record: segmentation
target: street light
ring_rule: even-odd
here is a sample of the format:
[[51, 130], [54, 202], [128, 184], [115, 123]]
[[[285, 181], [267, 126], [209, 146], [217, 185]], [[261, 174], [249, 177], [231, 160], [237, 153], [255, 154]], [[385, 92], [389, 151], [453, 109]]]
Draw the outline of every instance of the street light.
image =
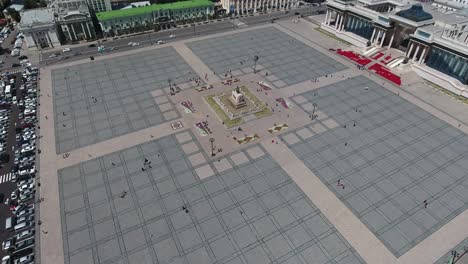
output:
[[254, 57], [254, 74], [256, 74], [256, 65], [259, 58], [256, 54]]
[[214, 157], [215, 156], [213, 142], [214, 144], [215, 139], [214, 138], [210, 138], [209, 140], [211, 143], [211, 156]]

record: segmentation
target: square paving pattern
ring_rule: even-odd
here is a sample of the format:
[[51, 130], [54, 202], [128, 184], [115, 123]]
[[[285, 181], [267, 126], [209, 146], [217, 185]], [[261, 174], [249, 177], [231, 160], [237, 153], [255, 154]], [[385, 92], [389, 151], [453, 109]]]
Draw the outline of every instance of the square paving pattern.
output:
[[332, 59], [324, 54], [305, 44], [272, 27], [268, 27], [209, 39], [191, 42], [186, 44], [205, 64], [221, 78], [225, 78], [225, 74], [229, 71], [235, 76], [252, 72], [254, 65], [254, 56], [258, 56], [257, 70], [265, 69], [259, 72], [264, 76], [267, 71], [269, 75], [265, 78], [277, 87], [280, 88], [312, 79], [346, 69], [346, 66]]
[[[166, 92], [162, 89], [169, 86], [168, 79], [173, 83], [186, 85], [195, 75], [194, 71], [172, 47], [168, 47], [120, 57], [76, 65], [67, 68], [57, 69], [52, 72], [52, 82], [54, 94], [54, 107], [57, 153], [61, 153], [92, 144], [152, 126], [179, 117], [179, 113], [170, 104], [160, 108], [158, 102], [164, 101]], [[157, 92], [161, 97], [152, 98], [156, 89], [164, 93]]]
[[[263, 263], [334, 264], [354, 264], [365, 263], [350, 245], [259, 144], [241, 152], [246, 159], [237, 164], [231, 157], [239, 157], [235, 153], [219, 159], [230, 164], [222, 166], [222, 172], [218, 172], [215, 163], [202, 162], [194, 167], [190, 163], [189, 157], [198, 153], [185, 154], [177, 138], [184, 138], [184, 142], [193, 142], [200, 147], [193, 134], [185, 131], [183, 137], [172, 135], [79, 164], [59, 171], [59, 183], [65, 260], [65, 264], [122, 263], [136, 264], [147, 263], [188, 263], [192, 264], [229, 263], [259, 264]], [[208, 165], [216, 175], [204, 178], [197, 175], [196, 169]], [[151, 162], [151, 168], [142, 169], [145, 157]], [[184, 212], [183, 205], [187, 207], [188, 213]]]
[[[298, 136], [298, 140], [288, 145], [295, 153], [353, 212], [390, 250], [395, 256], [399, 257], [463, 211], [468, 208], [468, 136], [450, 125], [363, 76], [359, 76], [354, 78], [327, 86], [311, 92], [307, 92], [299, 96], [300, 106], [314, 102], [319, 110], [329, 116], [308, 126], [312, 132], [318, 124], [324, 125], [330, 117], [340, 125], [332, 129], [320, 130], [312, 136], [305, 139]], [[284, 141], [294, 135], [299, 131], [294, 131], [284, 136]], [[337, 185], [338, 179], [343, 182], [344, 188]], [[428, 207], [424, 209], [423, 200], [428, 201]]]

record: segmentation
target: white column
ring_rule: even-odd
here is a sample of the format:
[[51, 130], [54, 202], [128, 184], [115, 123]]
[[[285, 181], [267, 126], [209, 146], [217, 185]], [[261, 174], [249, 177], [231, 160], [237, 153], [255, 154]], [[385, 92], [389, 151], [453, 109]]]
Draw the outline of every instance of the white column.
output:
[[373, 41], [372, 40], [372, 44], [375, 44], [378, 40], [380, 36], [381, 32], [379, 28], [376, 28], [376, 33], [377, 33]]
[[394, 31], [391, 37], [388, 47], [388, 49], [390, 49], [392, 45], [394, 39], [395, 33], [395, 31]]
[[76, 37], [76, 32], [75, 32], [73, 24], [71, 24], [71, 27], [76, 41], [77, 39], [78, 41], [77, 35]]
[[73, 42], [73, 37], [72, 39], [70, 28], [68, 24], [66, 25], [68, 34], [71, 42], [72, 40]]
[[341, 31], [342, 26], [344, 19], [344, 15], [343, 12], [340, 16], [339, 24], [338, 27], [338, 31]]
[[329, 13], [330, 15], [330, 11], [327, 9], [326, 15], [323, 23], [326, 24], [327, 24]]
[[410, 47], [406, 55], [406, 57], [409, 57], [412, 51], [414, 44], [413, 46], [413, 41], [410, 45]]
[[331, 11], [330, 16], [329, 16], [327, 25], [329, 25], [330, 27], [331, 20], [333, 13], [333, 11]]
[[426, 54], [426, 52], [428, 48], [426, 47], [423, 48], [423, 49], [418, 63], [421, 64], [424, 62], [424, 58]]
[[254, 13], [258, 12], [257, 11], [256, 8], [257, 10], [257, 1], [259, 0], [253, 0], [254, 9]]
[[376, 30], [375, 26], [371, 37], [370, 41], [372, 44], [375, 36]]
[[340, 14], [338, 12], [335, 19], [335, 30], [338, 30], [338, 26], [340, 18]]
[[380, 47], [382, 47], [384, 43], [386, 35], [386, 31], [384, 31], [383, 34], [382, 39], [381, 37]]
[[416, 60], [417, 55], [420, 48], [420, 46], [418, 43], [415, 51], [415, 52], [413, 56], [412, 61], [415, 62]]
[[81, 24], [83, 33], [85, 36], [86, 41], [88, 39], [89, 39], [86, 33], [86, 31], [84, 27], [83, 22], [79, 23]]

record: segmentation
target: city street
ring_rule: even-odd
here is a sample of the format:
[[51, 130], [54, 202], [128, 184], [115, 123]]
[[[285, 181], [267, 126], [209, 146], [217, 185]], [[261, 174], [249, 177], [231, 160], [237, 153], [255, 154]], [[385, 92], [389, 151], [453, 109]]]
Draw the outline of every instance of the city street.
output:
[[[194, 26], [188, 25], [178, 28], [151, 33], [129, 36], [121, 36], [117, 39], [108, 38], [107, 40], [101, 40], [102, 45], [106, 47], [105, 55], [110, 52], [115, 53], [122, 51], [130, 50], [144, 46], [148, 46], [157, 41], [161, 40], [167, 43], [191, 38], [197, 36], [203, 36], [223, 32], [234, 30], [241, 28], [261, 25], [262, 24], [271, 23], [272, 19], [276, 20], [289, 18], [297, 16], [296, 12], [304, 15], [318, 12], [320, 10], [325, 10], [325, 6], [311, 6], [311, 5], [291, 10], [287, 12], [282, 11], [264, 14], [259, 14], [252, 16], [241, 17], [236, 19], [226, 19], [199, 23]], [[40, 58], [40, 65], [49, 65], [69, 61], [83, 59], [84, 57], [97, 56], [102, 55], [97, 51], [97, 47], [88, 47], [92, 43], [96, 44], [96, 42], [84, 43], [86, 44], [67, 46], [71, 48], [71, 52], [63, 53], [61, 49], [56, 49], [52, 51], [42, 52]], [[134, 47], [128, 45], [129, 42], [136, 42], [141, 45]], [[54, 58], [48, 57], [56, 52], [62, 55]], [[66, 56], [70, 58], [66, 59], [60, 59]], [[114, 48], [114, 51], [109, 51], [110, 48]], [[172, 39], [170, 35], [176, 35]], [[73, 55], [80, 52], [80, 55]]]

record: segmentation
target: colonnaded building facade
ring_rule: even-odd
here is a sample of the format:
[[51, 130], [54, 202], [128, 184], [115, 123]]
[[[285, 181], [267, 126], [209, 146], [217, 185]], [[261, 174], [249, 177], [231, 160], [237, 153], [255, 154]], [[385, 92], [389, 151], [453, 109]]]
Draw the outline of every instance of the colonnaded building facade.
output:
[[102, 30], [105, 36], [111, 36], [143, 31], [157, 29], [167, 29], [173, 27], [177, 24], [189, 23], [198, 20], [207, 20], [209, 16], [213, 14], [214, 10], [214, 4], [209, 0], [189, 0], [163, 4], [154, 4], [147, 6], [138, 7], [97, 13], [96, 15]]
[[233, 13], [238, 15], [242, 15], [252, 13], [284, 9], [282, 10], [290, 9], [299, 5], [299, 0], [221, 0], [221, 4], [224, 10], [225, 9], [227, 14]]
[[468, 9], [450, 9], [438, 7], [437, 0], [431, 4], [404, 0], [327, 0], [327, 12], [321, 28], [363, 49], [362, 53], [369, 56], [385, 51], [392, 51], [396, 54], [400, 54], [386, 65], [390, 68], [411, 67], [418, 74], [424, 78], [445, 88], [457, 94], [468, 97]]

